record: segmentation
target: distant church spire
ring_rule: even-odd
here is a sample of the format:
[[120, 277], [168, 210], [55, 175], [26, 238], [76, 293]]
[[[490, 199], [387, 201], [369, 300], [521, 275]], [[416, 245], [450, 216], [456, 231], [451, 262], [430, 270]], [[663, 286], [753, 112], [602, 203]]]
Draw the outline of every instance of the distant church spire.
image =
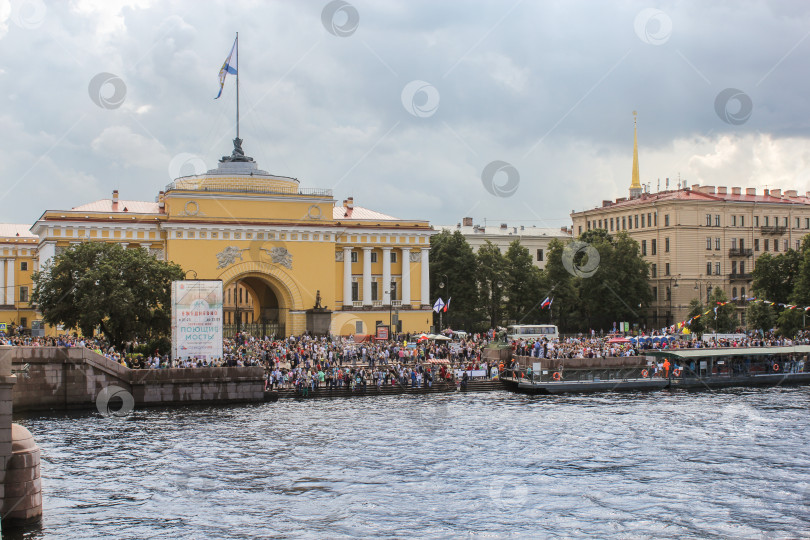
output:
[[630, 188], [630, 198], [640, 197], [642, 192], [642, 187], [640, 183], [638, 152], [637, 129], [637, 119], [636, 121], [637, 112], [633, 110], [634, 120], [634, 140], [633, 155], [632, 176], [632, 180]]

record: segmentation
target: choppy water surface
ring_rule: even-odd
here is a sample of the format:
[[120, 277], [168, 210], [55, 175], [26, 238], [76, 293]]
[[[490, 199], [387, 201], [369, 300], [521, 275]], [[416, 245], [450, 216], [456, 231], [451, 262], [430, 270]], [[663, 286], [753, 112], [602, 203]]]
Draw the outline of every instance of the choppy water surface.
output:
[[52, 538], [113, 538], [418, 537], [589, 537], [644, 538], [723, 537], [806, 537], [810, 532], [810, 388], [780, 388], [719, 393], [660, 393], [557, 397], [529, 397], [506, 393], [405, 396], [326, 401], [284, 402], [251, 406], [139, 410], [128, 420], [104, 418], [95, 413], [18, 418], [32, 431], [43, 451], [44, 520], [41, 527], [3, 537]]

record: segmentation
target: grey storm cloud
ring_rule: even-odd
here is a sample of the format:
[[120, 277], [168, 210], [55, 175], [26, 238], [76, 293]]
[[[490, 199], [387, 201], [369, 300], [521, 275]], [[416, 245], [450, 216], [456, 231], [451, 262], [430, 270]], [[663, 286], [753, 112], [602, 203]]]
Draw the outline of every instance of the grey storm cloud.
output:
[[[230, 78], [219, 101], [217, 75], [238, 30], [240, 35], [241, 132], [245, 149], [266, 171], [299, 178], [303, 186], [333, 188], [338, 200], [353, 194], [360, 204], [399, 216], [430, 219], [435, 224], [455, 223], [465, 215], [496, 220], [527, 220], [554, 227], [569, 224], [568, 211], [597, 205], [602, 199], [625, 195], [630, 180], [633, 110], [638, 110], [642, 180], [655, 186], [658, 178], [682, 176], [684, 181], [810, 189], [808, 75], [810, 5], [806, 2], [686, 3], [502, 2], [251, 2], [133, 1], [120, 6], [98, 1], [45, 3], [34, 0], [0, 3], [0, 77], [4, 106], [0, 113], [3, 221], [32, 223], [44, 209], [75, 206], [120, 190], [123, 198], [151, 200], [173, 174], [198, 172], [229, 152], [234, 132], [234, 81]], [[519, 174], [519, 186], [504, 191], [482, 183], [482, 175], [493, 162], [505, 162]]]

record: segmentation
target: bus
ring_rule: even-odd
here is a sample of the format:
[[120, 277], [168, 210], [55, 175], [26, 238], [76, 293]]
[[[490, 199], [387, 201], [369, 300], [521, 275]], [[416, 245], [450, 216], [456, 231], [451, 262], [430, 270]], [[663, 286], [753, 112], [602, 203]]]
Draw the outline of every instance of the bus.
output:
[[558, 338], [558, 329], [556, 325], [544, 324], [540, 324], [538, 325], [510, 325], [507, 330], [507, 335], [510, 340], [525, 339], [535, 339], [546, 338], [550, 340]]

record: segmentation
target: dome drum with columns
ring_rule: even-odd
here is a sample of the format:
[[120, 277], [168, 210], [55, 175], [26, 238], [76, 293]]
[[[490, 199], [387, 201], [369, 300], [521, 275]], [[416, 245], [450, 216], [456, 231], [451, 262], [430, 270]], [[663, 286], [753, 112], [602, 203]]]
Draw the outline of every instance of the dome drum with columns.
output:
[[274, 175], [259, 169], [256, 163], [243, 155], [223, 158], [216, 168], [203, 174], [178, 178], [159, 193], [154, 202], [125, 200], [115, 190], [111, 199], [104, 199], [67, 210], [46, 210], [31, 229], [38, 239], [38, 263], [42, 263], [73, 243], [84, 241], [118, 242], [128, 248], [140, 248], [181, 265], [191, 279], [222, 279], [225, 293], [224, 303], [226, 335], [238, 324], [256, 335], [291, 335], [315, 330], [307, 327], [307, 311], [314, 307], [319, 293], [321, 305], [331, 311], [331, 333], [336, 334], [374, 333], [377, 324], [387, 324], [396, 313], [402, 332], [428, 331], [432, 320], [429, 294], [429, 239], [434, 232], [427, 221], [395, 218], [354, 204], [352, 196], [338, 204], [330, 190], [301, 188], [298, 179]]

